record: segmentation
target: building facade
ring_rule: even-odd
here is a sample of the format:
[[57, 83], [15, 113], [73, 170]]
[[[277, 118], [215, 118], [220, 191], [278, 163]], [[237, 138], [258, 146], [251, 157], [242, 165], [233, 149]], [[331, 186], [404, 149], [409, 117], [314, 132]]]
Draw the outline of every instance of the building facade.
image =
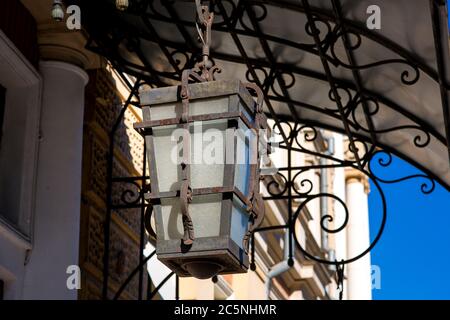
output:
[[[52, 0], [5, 0], [0, 11], [0, 109], [1, 122], [0, 165], [0, 292], [3, 299], [101, 299], [104, 259], [104, 227], [107, 208], [106, 196], [108, 187], [112, 188], [113, 201], [124, 193], [121, 185], [107, 186], [108, 154], [113, 152], [112, 172], [118, 176], [138, 174], [143, 170], [143, 140], [132, 128], [132, 124], [141, 120], [140, 109], [128, 107], [116, 133], [114, 148], [110, 148], [110, 132], [129, 92], [121, 77], [106, 61], [85, 48], [88, 37], [83, 30], [69, 31], [64, 22], [53, 22], [50, 13]], [[258, 233], [255, 238], [256, 270], [241, 274], [218, 276], [217, 281], [180, 278], [180, 299], [334, 299], [338, 297], [335, 268], [312, 262], [298, 250], [294, 250], [294, 266], [288, 267], [285, 255], [287, 236], [283, 231]], [[325, 235], [320, 227], [322, 216], [329, 214], [335, 217], [330, 226], [342, 224], [343, 206], [331, 199], [310, 201], [300, 215], [295, 227], [299, 241], [315, 256], [338, 260], [353, 256], [369, 246], [368, 194], [369, 190], [367, 178], [356, 172], [337, 168], [328, 170], [312, 169], [303, 173], [312, 184], [313, 192], [335, 193], [345, 202], [349, 210], [349, 225], [340, 233]], [[110, 279], [106, 296], [111, 299], [139, 262], [141, 218], [139, 209], [113, 210], [111, 218], [109, 264]], [[371, 299], [370, 256], [364, 258], [346, 267], [343, 294], [346, 299]], [[134, 277], [121, 294], [120, 299], [137, 299], [139, 287], [148, 293], [170, 272], [153, 257], [147, 265], [148, 275], [141, 279]], [[265, 226], [286, 224], [288, 208], [283, 200], [267, 200]], [[343, 136], [322, 131], [326, 149], [333, 143], [332, 155], [345, 159], [346, 142]], [[267, 197], [273, 191], [269, 188], [282, 188], [284, 183], [275, 176], [263, 179], [261, 188]], [[313, 165], [324, 160], [297, 152], [292, 158], [296, 166]], [[170, 279], [154, 298], [175, 299], [175, 279]], [[287, 157], [284, 151], [275, 149], [271, 157], [274, 167], [284, 167]], [[145, 251], [147, 255], [154, 244], [149, 240]], [[293, 212], [302, 203], [294, 200]], [[320, 147], [311, 143], [311, 150]]]

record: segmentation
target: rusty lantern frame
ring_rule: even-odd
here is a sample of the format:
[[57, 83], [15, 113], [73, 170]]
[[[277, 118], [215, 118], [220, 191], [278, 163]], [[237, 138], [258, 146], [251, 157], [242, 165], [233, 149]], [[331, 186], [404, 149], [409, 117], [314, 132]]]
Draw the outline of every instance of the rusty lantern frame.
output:
[[[144, 121], [133, 125], [145, 138], [152, 187], [147, 199], [155, 212], [156, 230], [156, 247], [158, 259], [164, 263], [179, 276], [195, 276], [199, 278], [210, 278], [218, 274], [246, 272], [248, 268], [248, 250], [249, 240], [253, 230], [260, 226], [264, 216], [264, 206], [259, 192], [260, 164], [259, 153], [261, 130], [267, 129], [267, 121], [262, 109], [263, 93], [259, 87], [251, 83], [243, 84], [238, 80], [215, 80], [215, 73], [222, 71], [209, 60], [211, 36], [211, 28], [215, 14], [209, 10], [209, 6], [204, 6], [197, 0], [197, 12], [201, 25], [198, 29], [199, 35], [203, 43], [201, 60], [194, 69], [188, 69], [183, 72], [181, 85], [162, 88], [152, 88], [141, 92], [140, 97]], [[191, 125], [216, 120], [227, 122], [227, 128], [237, 130], [239, 121], [254, 134], [249, 137], [249, 176], [245, 184], [245, 191], [236, 186], [237, 145], [233, 137], [233, 161], [223, 165], [224, 175], [223, 186], [193, 188], [191, 181], [191, 136], [189, 131]], [[153, 133], [156, 128], [165, 128], [174, 126], [183, 130], [182, 143], [182, 158], [179, 165], [180, 179], [177, 190], [161, 191], [158, 176], [159, 167], [156, 158], [157, 149], [155, 145]], [[221, 201], [219, 235], [195, 239], [194, 224], [189, 211], [189, 205], [197, 196], [221, 195]], [[178, 198], [181, 212], [184, 232], [183, 239], [166, 239], [165, 235], [161, 202], [165, 200]], [[248, 226], [242, 239], [242, 245], [232, 237], [233, 219], [233, 207], [236, 200], [241, 202], [248, 214]], [[190, 104], [194, 101], [216, 100], [227, 97], [227, 112], [219, 112], [209, 109], [199, 114], [191, 115]], [[167, 104], [175, 105], [180, 102], [180, 112], [172, 117], [163, 119], [158, 115], [152, 114], [152, 110], [159, 110]], [[248, 91], [253, 90], [257, 96], [256, 102]], [[152, 229], [148, 233], [155, 234]]]
[[[144, 117], [144, 122], [137, 123], [134, 127], [144, 136], [149, 162], [150, 179], [152, 183], [151, 193], [146, 197], [153, 208], [156, 224], [156, 233], [151, 230], [150, 234], [156, 234], [156, 244], [158, 258], [179, 275], [184, 276], [192, 275], [183, 266], [187, 263], [195, 263], [200, 260], [218, 265], [221, 269], [220, 274], [227, 273], [246, 272], [248, 265], [247, 250], [251, 231], [260, 225], [264, 215], [261, 196], [259, 192], [258, 139], [260, 129], [266, 129], [265, 116], [261, 113], [262, 108], [255, 102], [245, 86], [239, 80], [229, 81], [225, 80], [205, 81], [188, 85], [187, 80], [192, 71], [188, 69], [184, 82], [179, 89], [178, 86], [159, 89], [151, 89], [140, 94]], [[215, 120], [227, 121], [229, 128], [238, 129], [238, 120], [242, 121], [246, 126], [254, 132], [250, 150], [251, 154], [250, 175], [247, 182], [246, 192], [236, 187], [235, 164], [226, 164], [223, 168], [226, 172], [223, 186], [193, 189], [190, 182], [190, 161], [189, 124]], [[181, 178], [179, 190], [162, 192], [158, 188], [158, 168], [155, 156], [156, 152], [152, 135], [155, 128], [169, 126], [174, 124], [179, 128], [183, 128], [186, 134], [183, 138], [183, 159], [180, 165]], [[194, 238], [195, 227], [189, 213], [189, 205], [196, 196], [215, 195], [222, 195], [220, 227], [220, 237]], [[179, 198], [183, 220], [184, 234], [181, 243], [178, 239], [164, 240], [164, 230], [162, 214], [160, 208], [161, 200]], [[250, 225], [242, 241], [242, 245], [233, 241], [230, 237], [232, 222], [231, 212], [233, 203], [233, 197], [237, 197], [245, 206], [249, 214]], [[229, 97], [228, 112], [204, 114], [189, 116], [189, 102], [213, 98]], [[150, 109], [159, 105], [169, 103], [176, 103], [182, 101], [182, 113], [179, 117], [167, 119], [151, 120]], [[237, 155], [237, 144], [234, 144], [234, 155]]]

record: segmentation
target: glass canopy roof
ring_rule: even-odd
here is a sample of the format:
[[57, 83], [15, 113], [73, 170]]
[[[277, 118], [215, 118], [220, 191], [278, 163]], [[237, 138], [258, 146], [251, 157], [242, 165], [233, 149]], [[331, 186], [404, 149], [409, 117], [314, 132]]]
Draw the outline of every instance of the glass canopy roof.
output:
[[[450, 189], [450, 171], [447, 141], [450, 132], [449, 89], [450, 67], [449, 62], [447, 9], [445, 1], [431, 0], [240, 0], [223, 0], [214, 2], [215, 19], [212, 36], [211, 57], [223, 70], [220, 79], [235, 78], [246, 79], [261, 86], [266, 95], [265, 112], [278, 122], [290, 121], [342, 132], [350, 138], [350, 148], [358, 166], [364, 167], [377, 149], [383, 149], [399, 156], [417, 167]], [[179, 85], [183, 68], [193, 68], [201, 53], [196, 27], [196, 11], [194, 0], [148, 0], [130, 1], [130, 7], [124, 12], [117, 10], [113, 0], [81, 0], [83, 21], [90, 38], [88, 47], [109, 59], [116, 68], [154, 86]], [[380, 29], [369, 29], [366, 22], [372, 15], [367, 9], [375, 4], [380, 10]]]

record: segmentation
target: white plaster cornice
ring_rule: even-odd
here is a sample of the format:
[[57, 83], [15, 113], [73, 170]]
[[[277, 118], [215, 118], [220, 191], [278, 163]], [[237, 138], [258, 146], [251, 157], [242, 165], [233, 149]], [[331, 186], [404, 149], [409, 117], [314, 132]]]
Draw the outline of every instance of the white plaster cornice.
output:
[[89, 76], [88, 75], [84, 70], [77, 66], [69, 63], [58, 61], [41, 61], [40, 63], [40, 67], [48, 67], [60, 69], [72, 72], [73, 73], [79, 75], [79, 76], [82, 80], [85, 86], [87, 84], [89, 80]]
[[365, 174], [358, 170], [354, 168], [346, 168], [345, 171], [345, 176], [346, 184], [348, 184], [356, 182], [360, 183], [364, 185], [364, 189], [367, 194], [370, 192], [370, 186], [368, 177]]

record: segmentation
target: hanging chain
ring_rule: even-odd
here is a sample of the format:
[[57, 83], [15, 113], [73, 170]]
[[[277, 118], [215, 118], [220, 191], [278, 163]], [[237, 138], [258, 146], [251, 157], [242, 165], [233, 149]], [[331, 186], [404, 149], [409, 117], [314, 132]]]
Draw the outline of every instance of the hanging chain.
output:
[[219, 68], [213, 65], [212, 61], [209, 59], [210, 55], [211, 38], [212, 28], [214, 17], [214, 12], [210, 9], [210, 5], [202, 5], [200, 0], [195, 0], [196, 8], [197, 10], [198, 22], [196, 22], [197, 33], [202, 44], [202, 61], [194, 66], [200, 70], [200, 76], [203, 81], [213, 81], [215, 72], [220, 72]]

